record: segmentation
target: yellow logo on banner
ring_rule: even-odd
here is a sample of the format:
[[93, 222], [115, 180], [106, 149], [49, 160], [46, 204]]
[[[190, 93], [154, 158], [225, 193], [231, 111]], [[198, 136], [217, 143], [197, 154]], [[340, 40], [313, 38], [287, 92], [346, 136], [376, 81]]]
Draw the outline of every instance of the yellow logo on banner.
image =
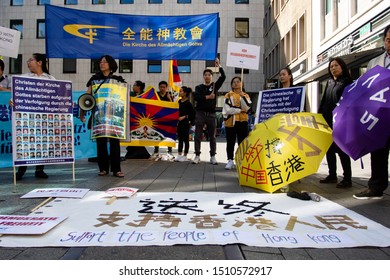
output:
[[[97, 29], [112, 28], [116, 28], [108, 26], [92, 25], [74, 24], [64, 25], [63, 29], [68, 33], [81, 38], [89, 39], [89, 43], [93, 45], [93, 40], [98, 40], [94, 37], [97, 36]], [[85, 29], [87, 30], [83, 33], [81, 33], [81, 30]]]

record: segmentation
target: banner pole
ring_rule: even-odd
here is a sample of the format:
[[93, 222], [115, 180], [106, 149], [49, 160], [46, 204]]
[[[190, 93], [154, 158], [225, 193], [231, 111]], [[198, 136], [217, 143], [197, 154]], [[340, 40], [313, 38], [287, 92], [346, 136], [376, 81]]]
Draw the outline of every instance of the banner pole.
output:
[[17, 193], [16, 186], [16, 169], [14, 165], [13, 167], [13, 172], [14, 186], [14, 191], [12, 192]]
[[73, 182], [75, 181], [75, 163], [73, 160], [72, 168]]
[[241, 68], [241, 92], [243, 89], [243, 76], [244, 68]]

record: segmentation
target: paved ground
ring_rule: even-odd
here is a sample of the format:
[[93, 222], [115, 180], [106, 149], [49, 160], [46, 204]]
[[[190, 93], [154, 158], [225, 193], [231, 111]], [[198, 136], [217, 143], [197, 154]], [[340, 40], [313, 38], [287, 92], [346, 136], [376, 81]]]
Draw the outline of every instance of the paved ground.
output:
[[[202, 147], [201, 164], [197, 164], [146, 160], [127, 160], [122, 163], [122, 170], [126, 175], [124, 180], [111, 176], [101, 177], [97, 176], [98, 171], [97, 164], [82, 160], [78, 160], [75, 165], [76, 181], [72, 181], [72, 170], [70, 165], [57, 165], [47, 166], [46, 171], [50, 176], [48, 180], [34, 178], [34, 167], [29, 168], [23, 180], [13, 185], [12, 168], [0, 169], [0, 214], [16, 214], [25, 215], [29, 214], [31, 209], [43, 201], [43, 199], [19, 199], [21, 195], [36, 188], [53, 187], [70, 187], [87, 188], [98, 191], [102, 191], [115, 186], [133, 186], [145, 192], [169, 192], [178, 191], [182, 192], [203, 191], [228, 192], [260, 192], [256, 189], [239, 186], [236, 172], [223, 169], [226, 163], [225, 142], [219, 142], [217, 147], [219, 164], [214, 166], [209, 163], [208, 148], [208, 142], [203, 142]], [[187, 246], [177, 245], [168, 247], [151, 246], [147, 247], [101, 247], [67, 248], [0, 248], [0, 260], [28, 260], [33, 259], [46, 260], [69, 259], [99, 260], [106, 259], [120, 260], [133, 259], [141, 260], [166, 259], [191, 260], [189, 259], [204, 260], [244, 259], [253, 260], [277, 260], [281, 259], [296, 260], [309, 260], [313, 259], [328, 260], [390, 260], [390, 248], [361, 247], [357, 248], [331, 249], [321, 249], [303, 248], [297, 249], [252, 247], [239, 245], [217, 246]], [[364, 170], [359, 161], [353, 163], [353, 187], [345, 190], [336, 189], [334, 185], [319, 185], [318, 180], [327, 175], [327, 166], [323, 163], [317, 173], [290, 185], [291, 190], [305, 190], [317, 193], [358, 213], [385, 226], [390, 227], [390, 209], [389, 188], [386, 192], [383, 200], [365, 201], [353, 199], [352, 195], [365, 189], [370, 174], [369, 157], [363, 158]], [[167, 148], [161, 148], [159, 152], [164, 152]]]

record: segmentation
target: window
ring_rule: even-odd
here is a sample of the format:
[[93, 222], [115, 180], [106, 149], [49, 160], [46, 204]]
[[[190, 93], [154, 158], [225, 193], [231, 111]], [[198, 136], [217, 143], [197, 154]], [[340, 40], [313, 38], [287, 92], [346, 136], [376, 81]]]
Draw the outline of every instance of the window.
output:
[[24, 2], [23, 0], [11, 0], [11, 6], [23, 6]]
[[[215, 65], [215, 60], [206, 60], [205, 63], [205, 68], [208, 69], [212, 69], [213, 72], [217, 72], [220, 70], [216, 68]], [[217, 54], [218, 59], [220, 59], [220, 53]]]
[[220, 0], [206, 0], [206, 4], [220, 4]]
[[297, 29], [296, 24], [292, 27], [291, 32], [291, 61], [295, 60], [297, 57]]
[[95, 73], [99, 72], [100, 69], [99, 68], [98, 60], [100, 59], [91, 59], [91, 73]]
[[235, 38], [249, 38], [249, 19], [247, 18], [236, 18], [235, 21]]
[[134, 0], [120, 0], [120, 4], [134, 4]]
[[329, 13], [331, 9], [331, 0], [325, 0], [325, 15], [329, 14]]
[[45, 21], [44, 19], [41, 19], [37, 20], [36, 39], [37, 38], [45, 38]]
[[77, 71], [77, 60], [73, 58], [64, 58], [63, 61], [63, 73], [76, 73]]
[[180, 4], [191, 4], [191, 0], [177, 0], [177, 3]]
[[22, 56], [20, 53], [17, 58], [10, 58], [9, 63], [9, 73], [12, 74], [22, 74]]
[[50, 4], [50, 0], [38, 0], [38, 4], [37, 2], [38, 5], [43, 5]]
[[[242, 68], [235, 68], [235, 74], [241, 74], [242, 70]], [[243, 72], [245, 74], [249, 74], [249, 69], [247, 69], [245, 68]]]
[[78, 0], [65, 0], [65, 3], [63, 4], [68, 5], [77, 5], [78, 4]]
[[235, 4], [249, 4], [249, 0], [235, 0]]
[[178, 69], [179, 73], [191, 73], [191, 60], [179, 60], [177, 61], [178, 65]]
[[306, 50], [305, 41], [305, 33], [306, 35], [305, 26], [305, 15], [304, 15], [299, 19], [298, 26], [298, 32], [299, 36], [298, 40], [298, 51], [299, 55], [303, 54]]
[[163, 0], [149, 0], [148, 3], [151, 4], [162, 4], [163, 2]]
[[122, 73], [133, 73], [133, 60], [126, 60], [120, 59], [119, 62], [119, 72]]
[[148, 65], [147, 70], [148, 68], [148, 73], [161, 73], [162, 71], [161, 60], [148, 60]]
[[92, 0], [92, 3], [93, 5], [98, 4], [106, 4], [106, 0]]
[[10, 28], [13, 29], [20, 31], [22, 33], [21, 36], [22, 39], [23, 35], [23, 20], [10, 20]]

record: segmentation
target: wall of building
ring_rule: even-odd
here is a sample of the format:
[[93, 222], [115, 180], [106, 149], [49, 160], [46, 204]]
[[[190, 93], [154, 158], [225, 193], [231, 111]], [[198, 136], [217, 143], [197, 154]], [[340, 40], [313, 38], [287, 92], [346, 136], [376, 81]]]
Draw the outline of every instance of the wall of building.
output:
[[[221, 57], [221, 63], [227, 75], [227, 79], [221, 91], [228, 91], [230, 87], [230, 79], [236, 75], [233, 68], [226, 68], [226, 55], [228, 42], [231, 41], [261, 46], [261, 58], [263, 54], [263, 32], [264, 0], [249, 1], [249, 4], [235, 4], [235, 0], [221, 0], [219, 4], [205, 4], [205, 0], [193, 0], [191, 4], [177, 4], [177, 0], [164, 0], [162, 4], [148, 4], [148, 0], [135, 0], [133, 4], [121, 5], [119, 0], [107, 0], [105, 5], [92, 5], [92, 0], [79, 0], [79, 5], [64, 5], [64, 0], [51, 0], [50, 4], [58, 6], [77, 9], [110, 13], [145, 15], [186, 15], [212, 13], [219, 12], [220, 22], [220, 34], [218, 50]], [[37, 1], [25, 0], [23, 6], [10, 6], [10, 0], [0, 2], [0, 25], [9, 28], [11, 19], [23, 19], [23, 36], [19, 51], [23, 56], [24, 62], [33, 52], [45, 52], [45, 39], [36, 39], [36, 19], [44, 19], [44, 6], [37, 6]], [[62, 59], [50, 59], [50, 72], [58, 79], [73, 81], [73, 89], [78, 90], [86, 90], [86, 84], [92, 73], [89, 59], [77, 59], [77, 74], [64, 74], [62, 68]], [[144, 81], [147, 85], [158, 86], [159, 81], [168, 79], [168, 61], [162, 62], [162, 73], [152, 74], [147, 74], [147, 61], [133, 61], [133, 73], [119, 73], [130, 83], [138, 79]], [[191, 61], [191, 73], [180, 73], [183, 84], [193, 87], [203, 81], [202, 75], [205, 65], [205, 61]], [[261, 59], [259, 71], [251, 70], [244, 77], [245, 87], [248, 92], [258, 92], [264, 83], [263, 68], [263, 63]], [[249, 18], [249, 38], [235, 38], [235, 18]], [[23, 73], [28, 71], [27, 64], [23, 63]], [[8, 59], [4, 58], [7, 65]], [[8, 67], [5, 72], [8, 73]]]

